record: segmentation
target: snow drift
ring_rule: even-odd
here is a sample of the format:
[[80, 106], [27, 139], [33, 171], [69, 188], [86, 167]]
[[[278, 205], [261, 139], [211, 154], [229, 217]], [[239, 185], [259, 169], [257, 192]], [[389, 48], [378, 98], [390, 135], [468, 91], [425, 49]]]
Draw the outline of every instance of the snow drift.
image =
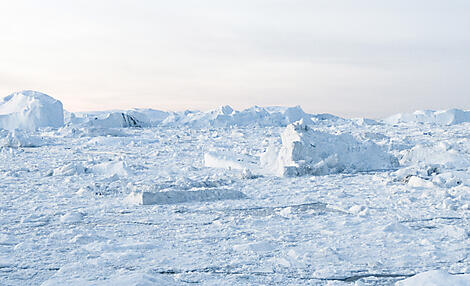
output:
[[26, 91], [16, 92], [0, 100], [0, 128], [10, 130], [19, 129], [34, 130], [43, 127], [53, 127], [57, 128], [64, 125], [64, 118], [63, 107], [61, 102], [45, 94], [34, 91], [28, 90]]
[[385, 151], [379, 146], [371, 141], [359, 141], [352, 136], [347, 134], [336, 135], [313, 130], [306, 124], [302, 120], [286, 127], [281, 136], [282, 144], [280, 151], [271, 146], [261, 157], [261, 164], [266, 168], [274, 172], [279, 176], [324, 175], [333, 173], [367, 171], [389, 169], [398, 165], [397, 159]]
[[383, 121], [390, 124], [405, 123], [425, 123], [445, 125], [451, 125], [458, 124], [466, 122], [470, 122], [470, 111], [466, 111], [458, 109], [450, 109], [441, 111], [425, 110], [423, 111], [419, 110], [412, 113], [401, 113], [388, 117]]

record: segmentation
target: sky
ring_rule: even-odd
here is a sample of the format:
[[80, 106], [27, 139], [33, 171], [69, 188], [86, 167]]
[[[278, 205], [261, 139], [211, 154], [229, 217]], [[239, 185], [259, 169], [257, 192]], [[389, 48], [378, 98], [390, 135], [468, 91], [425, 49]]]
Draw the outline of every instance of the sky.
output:
[[227, 104], [237, 109], [258, 105], [263, 106], [278, 105], [289, 106], [300, 105], [305, 111], [313, 113], [330, 113], [347, 117], [365, 116], [375, 118], [421, 109], [470, 108], [470, 0], [393, 0], [304, 0], [212, 0], [178, 0], [170, 1], [148, 0], [30, 0], [0, 0], [0, 96], [6, 96], [12, 92], [29, 89], [44, 92], [62, 101], [66, 110], [75, 111], [140, 108], [145, 107], [164, 110], [181, 110], [188, 109], [209, 110]]

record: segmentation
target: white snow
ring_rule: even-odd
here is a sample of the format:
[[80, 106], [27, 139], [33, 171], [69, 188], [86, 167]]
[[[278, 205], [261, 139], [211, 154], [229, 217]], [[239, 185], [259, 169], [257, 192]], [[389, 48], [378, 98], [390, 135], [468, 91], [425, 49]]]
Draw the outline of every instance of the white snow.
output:
[[0, 128], [9, 130], [20, 129], [34, 130], [43, 127], [60, 127], [64, 125], [64, 118], [63, 107], [61, 102], [45, 94], [39, 92], [27, 90], [27, 91], [16, 92], [0, 100]]

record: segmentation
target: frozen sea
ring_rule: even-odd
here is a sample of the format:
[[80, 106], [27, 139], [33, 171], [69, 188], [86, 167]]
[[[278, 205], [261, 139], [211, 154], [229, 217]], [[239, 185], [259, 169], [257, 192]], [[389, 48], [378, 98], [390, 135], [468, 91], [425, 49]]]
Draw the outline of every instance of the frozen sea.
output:
[[[313, 128], [330, 133], [347, 133], [382, 146], [401, 162], [396, 168], [364, 172], [348, 172], [318, 176], [280, 177], [265, 171], [260, 165], [260, 156], [270, 146], [281, 146], [280, 136], [286, 127], [242, 127], [194, 128], [190, 127], [116, 128], [75, 127], [47, 128], [23, 134], [24, 138], [34, 138], [27, 148], [3, 138], [0, 157], [0, 285], [327, 285], [390, 285], [419, 273], [436, 269], [457, 275], [470, 273], [470, 123], [443, 125], [430, 123], [368, 124], [345, 120], [334, 123], [329, 121], [319, 122]], [[143, 204], [142, 192], [160, 195]], [[216, 165], [206, 163], [207, 154], [221, 158]]]

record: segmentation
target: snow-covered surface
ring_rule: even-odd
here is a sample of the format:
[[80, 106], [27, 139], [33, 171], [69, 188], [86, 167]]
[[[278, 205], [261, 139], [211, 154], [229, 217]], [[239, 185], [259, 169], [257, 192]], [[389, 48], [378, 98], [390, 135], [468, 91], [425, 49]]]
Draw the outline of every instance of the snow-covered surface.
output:
[[[187, 114], [184, 120], [169, 114], [154, 127], [132, 128], [97, 126], [84, 124], [90, 117], [68, 114], [69, 121], [65, 127], [0, 133], [0, 285], [338, 285], [434, 285], [467, 285], [470, 271], [470, 123], [446, 125], [422, 122], [387, 124], [365, 120], [348, 120], [329, 115], [305, 115], [295, 108], [293, 112], [280, 108], [251, 108], [245, 114], [224, 106], [208, 116]], [[266, 169], [264, 158], [269, 154], [277, 160], [283, 147], [293, 166], [314, 166], [332, 155], [336, 160], [327, 160], [325, 172], [300, 172], [304, 176], [280, 177]], [[301, 118], [304, 123], [291, 124]], [[310, 143], [321, 149], [319, 154]]]
[[61, 102], [45, 94], [38, 92], [28, 90], [14, 93], [1, 99], [0, 100], [0, 128], [8, 130], [21, 129], [34, 130], [43, 127], [60, 127], [64, 125], [64, 118], [63, 107]]

